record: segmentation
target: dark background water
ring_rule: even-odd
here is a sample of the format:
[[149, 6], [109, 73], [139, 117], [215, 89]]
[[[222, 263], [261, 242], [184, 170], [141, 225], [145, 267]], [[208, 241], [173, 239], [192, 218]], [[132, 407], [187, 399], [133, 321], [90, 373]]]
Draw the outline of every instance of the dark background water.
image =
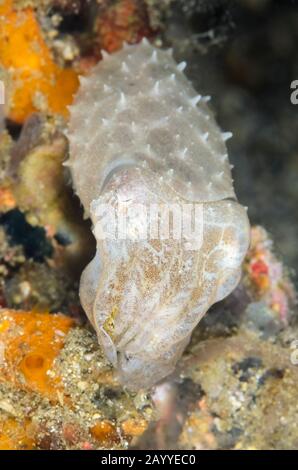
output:
[[164, 35], [165, 41], [174, 46], [175, 58], [188, 61], [187, 74], [199, 92], [213, 96], [211, 103], [222, 128], [233, 132], [234, 136], [228, 143], [230, 159], [235, 166], [233, 171], [236, 191], [240, 201], [249, 207], [249, 216], [252, 223], [263, 225], [271, 234], [274, 240], [277, 253], [293, 271], [298, 271], [298, 252], [297, 248], [298, 230], [298, 106], [291, 103], [291, 82], [298, 78], [298, 1], [249, 0], [227, 1], [213, 0], [205, 1], [201, 0], [185, 1], [180, 0], [172, 4]]

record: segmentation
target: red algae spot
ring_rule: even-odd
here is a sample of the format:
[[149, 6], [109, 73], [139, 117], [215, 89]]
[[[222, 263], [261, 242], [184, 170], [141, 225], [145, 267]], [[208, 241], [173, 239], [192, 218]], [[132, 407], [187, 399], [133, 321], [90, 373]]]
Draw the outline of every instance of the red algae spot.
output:
[[149, 24], [149, 19], [147, 14], [145, 5], [142, 1], [136, 0], [119, 0], [102, 11], [97, 20], [96, 28], [99, 38], [101, 48], [109, 52], [114, 52], [120, 49], [125, 41], [130, 44], [138, 43], [143, 37], [151, 36], [153, 32]]
[[264, 300], [268, 306], [279, 318], [284, 323], [288, 323], [290, 308], [296, 301], [296, 296], [294, 286], [293, 286], [286, 270], [280, 261], [275, 256], [273, 250], [273, 244], [266, 230], [259, 226], [256, 226], [251, 229], [251, 245], [245, 262], [244, 269], [247, 275], [247, 279], [257, 300]]

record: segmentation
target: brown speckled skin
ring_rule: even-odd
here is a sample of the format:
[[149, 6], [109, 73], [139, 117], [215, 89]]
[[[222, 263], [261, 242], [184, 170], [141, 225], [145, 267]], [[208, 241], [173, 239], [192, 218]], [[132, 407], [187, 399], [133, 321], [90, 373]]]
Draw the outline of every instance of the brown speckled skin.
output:
[[[97, 255], [82, 274], [80, 293], [82, 304], [98, 335], [99, 341], [108, 357], [118, 370], [122, 382], [134, 389], [150, 386], [172, 371], [190, 337], [192, 330], [212, 304], [229, 294], [239, 281], [241, 263], [247, 250], [249, 239], [246, 211], [236, 202], [225, 143], [230, 134], [221, 132], [206, 104], [207, 99], [197, 94], [183, 73], [184, 64], [177, 65], [169, 52], [155, 49], [146, 40], [139, 45], [129, 46], [99, 63], [88, 78], [84, 78], [72, 109], [68, 135], [70, 143], [70, 159], [67, 163], [71, 170], [75, 189], [94, 225], [94, 233], [97, 240]], [[100, 240], [96, 235], [104, 220], [97, 213], [98, 205], [103, 203], [118, 207], [124, 201], [142, 204], [147, 207], [151, 204], [183, 204], [191, 202], [199, 204], [203, 214], [202, 225], [203, 239], [200, 249], [185, 249], [185, 240]]]

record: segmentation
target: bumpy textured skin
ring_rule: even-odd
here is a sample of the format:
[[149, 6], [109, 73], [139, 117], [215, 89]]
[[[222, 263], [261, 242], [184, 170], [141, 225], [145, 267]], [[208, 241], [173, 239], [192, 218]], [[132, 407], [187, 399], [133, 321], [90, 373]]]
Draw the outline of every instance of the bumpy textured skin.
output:
[[[170, 52], [155, 49], [146, 40], [139, 45], [129, 46], [98, 63], [88, 78], [84, 78], [72, 108], [68, 135], [70, 143], [70, 158], [67, 164], [70, 168], [75, 189], [93, 223], [97, 246], [96, 256], [82, 274], [80, 289], [81, 302], [98, 335], [99, 341], [109, 359], [117, 369], [122, 382], [133, 389], [151, 386], [171, 372], [190, 338], [191, 332], [211, 305], [228, 295], [239, 282], [241, 265], [249, 244], [249, 225], [245, 209], [237, 203], [233, 188], [225, 141], [231, 134], [221, 132], [206, 104], [207, 99], [197, 94], [183, 73], [184, 63], [177, 65]], [[200, 249], [186, 249], [186, 240], [101, 240], [97, 235], [106, 221], [98, 213], [99, 204], [109, 204], [117, 208], [128, 201], [132, 204], [182, 204], [191, 202], [200, 205], [203, 215], [203, 239]]]

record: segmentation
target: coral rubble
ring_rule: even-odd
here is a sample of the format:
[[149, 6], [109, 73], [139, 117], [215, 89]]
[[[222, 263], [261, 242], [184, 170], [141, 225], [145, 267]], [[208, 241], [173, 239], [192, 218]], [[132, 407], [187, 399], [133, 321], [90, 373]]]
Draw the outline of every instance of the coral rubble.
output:
[[[298, 445], [297, 413], [298, 347], [298, 322], [294, 274], [284, 264], [297, 268], [297, 110], [289, 100], [289, 84], [297, 72], [297, 51], [298, 12], [295, 2], [199, 0], [0, 0], [0, 94], [4, 85], [5, 103], [0, 105], [0, 449], [147, 449], [296, 449]], [[69, 117], [68, 108], [79, 85], [79, 75], [86, 75], [102, 58], [104, 49], [112, 54], [126, 43], [134, 44], [147, 36], [156, 46], [173, 47], [174, 59], [187, 60], [186, 74], [196, 88], [213, 96], [211, 107], [222, 127], [234, 130], [235, 137], [229, 147], [237, 193], [248, 206], [252, 222], [251, 245], [244, 263], [240, 285], [229, 297], [213, 306], [195, 330], [174, 374], [152, 388], [132, 393], [118, 383], [80, 306], [78, 295], [78, 277], [95, 252], [88, 222], [78, 199], [72, 192], [70, 170], [61, 164], [70, 157], [65, 131]], [[113, 328], [112, 315], [105, 327]]]
[[106, 362], [97, 346], [96, 337], [87, 330], [77, 326], [69, 317], [44, 313], [4, 310], [0, 311], [0, 349], [1, 353], [0, 372], [0, 448], [11, 449], [36, 448], [45, 449], [64, 449], [125, 448], [139, 435], [143, 433], [154, 414], [150, 399], [144, 395], [131, 395], [124, 391], [114, 380], [110, 366]]

